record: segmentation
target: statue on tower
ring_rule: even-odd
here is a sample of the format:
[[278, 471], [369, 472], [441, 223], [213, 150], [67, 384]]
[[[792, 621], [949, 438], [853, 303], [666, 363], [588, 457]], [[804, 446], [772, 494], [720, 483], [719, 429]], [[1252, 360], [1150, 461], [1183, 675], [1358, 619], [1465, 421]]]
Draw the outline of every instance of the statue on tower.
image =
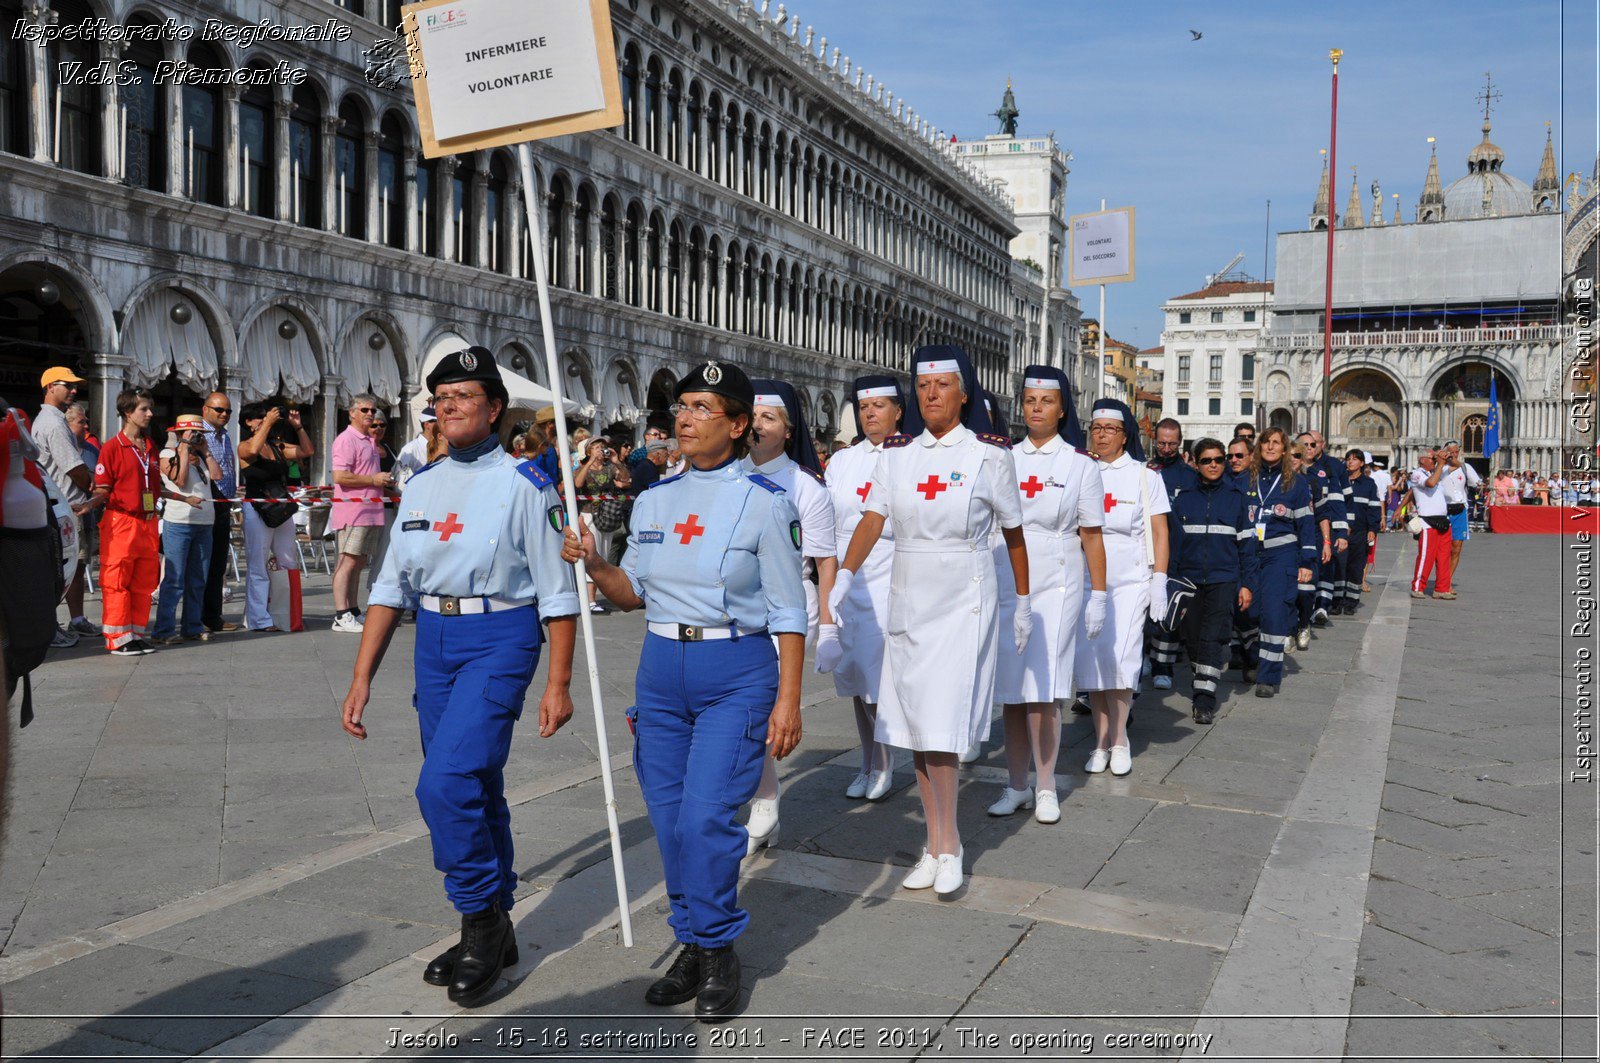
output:
[[1014, 96], [1010, 79], [1008, 78], [1007, 86], [1000, 109], [992, 114], [1000, 120], [1000, 131], [1002, 135], [1013, 137], [1017, 136], [1017, 120], [1020, 115]]

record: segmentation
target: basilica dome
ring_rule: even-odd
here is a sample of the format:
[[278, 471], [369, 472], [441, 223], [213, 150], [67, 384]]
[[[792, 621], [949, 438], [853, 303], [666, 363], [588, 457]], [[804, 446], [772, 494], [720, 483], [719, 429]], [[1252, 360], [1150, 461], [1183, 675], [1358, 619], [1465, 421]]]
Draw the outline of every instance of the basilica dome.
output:
[[1483, 125], [1483, 139], [1467, 156], [1468, 173], [1451, 184], [1444, 191], [1444, 216], [1450, 220], [1527, 214], [1534, 212], [1534, 195], [1531, 186], [1503, 171], [1505, 156], [1503, 150], [1489, 140], [1489, 123]]

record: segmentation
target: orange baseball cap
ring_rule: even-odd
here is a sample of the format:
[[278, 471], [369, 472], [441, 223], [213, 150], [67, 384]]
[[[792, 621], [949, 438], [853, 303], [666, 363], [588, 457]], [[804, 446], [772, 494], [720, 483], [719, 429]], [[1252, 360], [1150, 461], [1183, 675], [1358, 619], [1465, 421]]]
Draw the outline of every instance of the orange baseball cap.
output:
[[65, 366], [56, 366], [45, 370], [41, 377], [41, 387], [43, 388], [59, 382], [66, 383], [86, 383], [84, 379], [78, 376]]

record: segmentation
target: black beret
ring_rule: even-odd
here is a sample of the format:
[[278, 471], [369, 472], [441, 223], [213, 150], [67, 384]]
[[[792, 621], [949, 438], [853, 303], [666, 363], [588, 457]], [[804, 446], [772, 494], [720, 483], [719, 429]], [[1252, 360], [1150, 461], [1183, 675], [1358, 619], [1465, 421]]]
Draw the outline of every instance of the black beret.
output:
[[471, 381], [502, 382], [501, 373], [490, 351], [482, 346], [474, 346], [445, 356], [428, 375], [425, 382], [430, 394], [442, 384]]
[[754, 388], [749, 377], [739, 366], [731, 363], [709, 361], [695, 367], [675, 386], [674, 398], [681, 398], [685, 393], [694, 392], [712, 393], [740, 401], [748, 407], [754, 405]]

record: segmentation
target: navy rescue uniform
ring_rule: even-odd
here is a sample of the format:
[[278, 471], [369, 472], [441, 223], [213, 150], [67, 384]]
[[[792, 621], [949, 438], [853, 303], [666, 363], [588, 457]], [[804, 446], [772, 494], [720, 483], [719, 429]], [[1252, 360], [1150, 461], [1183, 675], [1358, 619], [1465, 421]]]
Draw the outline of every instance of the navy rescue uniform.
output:
[[1168, 518], [1170, 558], [1169, 574], [1193, 582], [1197, 589], [1175, 637], [1181, 636], [1194, 669], [1193, 702], [1197, 715], [1215, 709], [1217, 683], [1227, 659], [1229, 641], [1239, 589], [1244, 586], [1254, 594], [1260, 585], [1259, 547], [1245, 494], [1224, 478], [1210, 483], [1199, 477], [1195, 486], [1176, 495]]
[[629, 713], [635, 736], [634, 766], [662, 855], [672, 927], [679, 942], [714, 950], [731, 944], [749, 924], [749, 914], [738, 906], [737, 883], [749, 836], [734, 814], [754, 795], [761, 773], [768, 722], [778, 691], [778, 659], [771, 635], [807, 633], [807, 612], [799, 565], [801, 530], [796, 509], [779, 486], [761, 475], [748, 475], [734, 458], [712, 470], [695, 469], [655, 483], [636, 501], [622, 570], [645, 607], [648, 629], [637, 674], [636, 705]]
[[1248, 515], [1254, 527], [1260, 551], [1260, 586], [1249, 611], [1252, 620], [1258, 620], [1259, 633], [1256, 652], [1257, 683], [1276, 687], [1281, 683], [1284, 652], [1297, 624], [1298, 568], [1311, 566], [1320, 546], [1314, 523], [1309, 477], [1295, 476], [1292, 486], [1284, 486], [1280, 472], [1263, 469], [1251, 480], [1247, 495]]
[[1350, 545], [1343, 556], [1344, 562], [1341, 584], [1336, 587], [1337, 594], [1345, 603], [1346, 613], [1353, 613], [1359, 603], [1366, 565], [1370, 554], [1368, 539], [1369, 533], [1377, 533], [1382, 527], [1382, 502], [1379, 498], [1375, 481], [1368, 473], [1350, 481], [1351, 498], [1348, 508]]
[[[1170, 631], [1150, 620], [1147, 625], [1148, 654], [1152, 663], [1152, 675], [1171, 677], [1183, 644], [1181, 632]], [[1160, 474], [1170, 501], [1174, 503], [1179, 496], [1198, 487], [1201, 481], [1197, 471], [1180, 456], [1164, 464], [1160, 459], [1148, 461], [1147, 466]], [[1175, 565], [1176, 556], [1171, 541], [1171, 529], [1174, 518], [1169, 516], [1169, 562], [1167, 572], [1169, 576], [1178, 574]]]
[[484, 442], [427, 465], [405, 483], [387, 556], [370, 596], [370, 604], [417, 611], [414, 696], [424, 757], [416, 789], [418, 804], [431, 833], [435, 867], [444, 874], [449, 901], [463, 914], [480, 913], [495, 904], [509, 911], [517, 883], [503, 770], [543, 642], [540, 621], [577, 615], [579, 604], [572, 568], [561, 560], [561, 506], [549, 479], [531, 463], [511, 458], [492, 434]]
[[[1319, 546], [1316, 564], [1312, 565], [1315, 588], [1314, 602], [1311, 609], [1302, 608], [1301, 625], [1307, 624], [1314, 609], [1330, 610], [1342, 577], [1345, 555], [1338, 552], [1336, 544], [1339, 539], [1349, 540], [1350, 529], [1347, 511], [1349, 500], [1349, 482], [1344, 464], [1324, 453], [1305, 470], [1304, 475], [1312, 482], [1315, 519], [1318, 523]], [[1332, 539], [1330, 561], [1326, 564], [1321, 563], [1320, 538], [1320, 520], [1329, 519]]]

